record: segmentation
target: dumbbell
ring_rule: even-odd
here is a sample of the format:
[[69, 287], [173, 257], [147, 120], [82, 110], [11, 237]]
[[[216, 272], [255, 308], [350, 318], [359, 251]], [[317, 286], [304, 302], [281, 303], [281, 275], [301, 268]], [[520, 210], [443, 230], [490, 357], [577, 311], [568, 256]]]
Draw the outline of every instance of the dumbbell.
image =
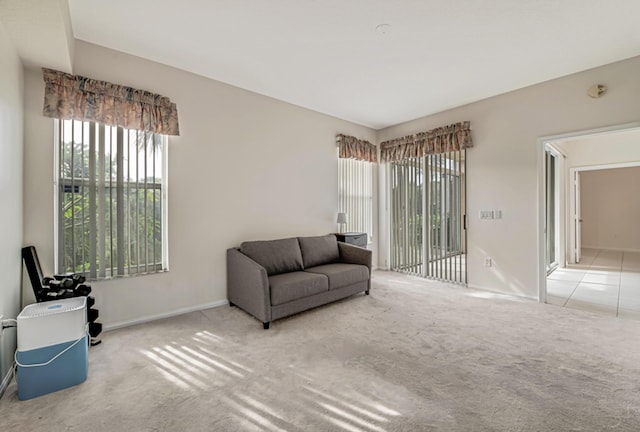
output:
[[96, 321], [99, 316], [99, 311], [98, 309], [90, 308], [88, 309], [87, 310], [87, 321], [90, 323], [92, 323]]
[[83, 284], [86, 280], [85, 276], [81, 274], [75, 274], [71, 275], [71, 280], [72, 278], [74, 282], [78, 284]]
[[64, 274], [54, 275], [55, 280], [71, 279], [76, 283], [80, 284], [85, 282], [86, 279], [85, 276], [79, 273], [68, 273]]
[[94, 338], [98, 336], [102, 331], [102, 323], [93, 322], [89, 324], [89, 332], [91, 337]]
[[91, 292], [92, 290], [90, 285], [82, 284], [74, 288], [74, 295], [79, 296], [88, 296]]
[[72, 279], [64, 278], [66, 279], [58, 280], [51, 280], [48, 285], [49, 288], [53, 290], [59, 291], [60, 290], [71, 290], [73, 293], [74, 287], [75, 289], [75, 284]]
[[47, 290], [42, 300], [50, 300], [68, 298], [73, 297], [73, 294], [68, 291], [69, 290], [63, 289], [50, 289], [52, 290]]
[[73, 279], [69, 278], [65, 278], [61, 280], [60, 281], [61, 285], [66, 289], [70, 289], [73, 290], [73, 289], [77, 284]]
[[36, 293], [36, 300], [39, 302], [46, 300], [47, 300], [48, 294], [51, 291], [47, 288], [43, 288]]

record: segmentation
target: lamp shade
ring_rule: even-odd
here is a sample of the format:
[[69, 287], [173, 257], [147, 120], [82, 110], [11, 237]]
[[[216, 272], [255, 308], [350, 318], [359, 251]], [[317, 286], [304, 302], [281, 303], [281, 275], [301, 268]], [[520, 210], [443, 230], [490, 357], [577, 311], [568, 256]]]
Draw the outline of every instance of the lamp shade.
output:
[[347, 222], [347, 214], [342, 212], [338, 213], [336, 222], [340, 224], [346, 224]]

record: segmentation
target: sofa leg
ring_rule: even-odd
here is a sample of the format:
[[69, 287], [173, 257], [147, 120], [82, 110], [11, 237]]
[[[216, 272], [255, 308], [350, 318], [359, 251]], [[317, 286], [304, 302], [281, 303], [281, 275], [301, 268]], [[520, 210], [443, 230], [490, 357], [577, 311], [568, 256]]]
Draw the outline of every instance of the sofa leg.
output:
[[369, 295], [369, 290], [366, 290], [365, 293], [367, 295]]
[[234, 307], [235, 305], [233, 302], [229, 301], [229, 305], [230, 307]]
[[271, 322], [263, 322], [263, 329], [265, 330], [269, 329], [270, 323]]

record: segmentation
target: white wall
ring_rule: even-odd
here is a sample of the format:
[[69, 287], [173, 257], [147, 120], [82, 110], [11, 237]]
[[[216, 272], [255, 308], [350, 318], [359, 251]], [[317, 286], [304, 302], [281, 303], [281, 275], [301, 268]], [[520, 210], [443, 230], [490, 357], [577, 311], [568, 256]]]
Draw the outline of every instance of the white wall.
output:
[[640, 221], [640, 167], [622, 168], [587, 171], [581, 172], [581, 216], [583, 220], [582, 225], [582, 246], [588, 248], [634, 251], [640, 251], [640, 229], [638, 225]]
[[[375, 142], [376, 131], [146, 60], [86, 43], [77, 41], [75, 49], [74, 73], [144, 89], [170, 97], [178, 106], [181, 136], [169, 138], [169, 249], [170, 269], [168, 273], [92, 283], [103, 323], [107, 326], [115, 326], [142, 319], [219, 303], [226, 299], [226, 249], [247, 240], [266, 239], [302, 235], [320, 235], [336, 231], [337, 193], [337, 167], [335, 134], [342, 133]], [[25, 165], [28, 172], [25, 179], [25, 242], [35, 244], [46, 273], [53, 273], [53, 120], [40, 116], [44, 88], [40, 70], [26, 72]]]
[[[541, 281], [538, 267], [539, 227], [539, 184], [541, 147], [538, 138], [632, 122], [640, 120], [640, 81], [636, 78], [640, 73], [640, 56], [631, 59], [554, 80], [418, 119], [379, 131], [377, 142], [465, 120], [471, 121], [473, 139], [476, 147], [467, 151], [469, 228], [468, 241], [469, 286], [536, 298]], [[596, 83], [606, 84], [610, 90], [602, 99], [591, 99], [586, 94], [587, 88]], [[479, 221], [478, 212], [484, 209], [502, 209], [503, 220]], [[494, 267], [484, 267], [483, 260], [485, 256], [493, 258]]]
[[[0, 314], [7, 318], [15, 318], [20, 310], [20, 296], [22, 268], [21, 255], [22, 240], [23, 190], [22, 171], [23, 149], [23, 67], [15, 49], [11, 44], [2, 23], [0, 23], [0, 202], [0, 226], [2, 226], [2, 241], [0, 241], [0, 273], [2, 280], [0, 287]], [[0, 342], [0, 384], [10, 370], [16, 345], [16, 329], [8, 329], [3, 332]]]

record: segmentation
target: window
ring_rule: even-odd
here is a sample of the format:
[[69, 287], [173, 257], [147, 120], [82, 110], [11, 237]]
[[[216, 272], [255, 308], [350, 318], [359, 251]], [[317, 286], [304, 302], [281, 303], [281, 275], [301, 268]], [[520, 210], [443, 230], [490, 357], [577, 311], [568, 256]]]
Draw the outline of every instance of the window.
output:
[[70, 120], [56, 120], [56, 162], [57, 246], [56, 267], [59, 272], [84, 273], [90, 280], [162, 271], [167, 269], [166, 194], [166, 136], [157, 134], [102, 125], [94, 122]]
[[339, 210], [347, 214], [347, 223], [345, 229], [349, 232], [366, 232], [368, 235], [368, 241], [371, 242], [373, 235], [373, 170], [376, 165], [369, 162], [346, 158], [338, 158]]

